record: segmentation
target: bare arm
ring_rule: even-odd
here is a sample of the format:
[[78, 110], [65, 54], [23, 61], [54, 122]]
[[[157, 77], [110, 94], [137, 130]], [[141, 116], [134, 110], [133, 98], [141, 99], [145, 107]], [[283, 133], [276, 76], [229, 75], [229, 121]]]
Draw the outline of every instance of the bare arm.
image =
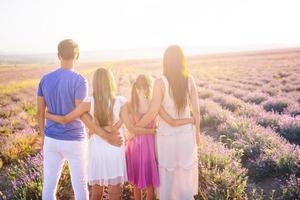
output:
[[105, 131], [105, 130], [98, 126], [94, 123], [91, 117], [88, 113], [84, 113], [84, 114], [80, 116], [80, 118], [88, 128], [90, 132], [92, 132], [98, 135], [102, 138], [108, 141], [110, 138], [110, 133]]
[[45, 120], [45, 116], [46, 104], [43, 96], [38, 96], [37, 99], [37, 118], [39, 129], [39, 131], [42, 137], [42, 145], [43, 147], [44, 135]]
[[144, 134], [155, 134], [156, 131], [155, 128], [149, 128], [151, 129], [145, 128], [143, 128], [134, 126], [132, 121], [130, 120], [128, 108], [128, 104], [125, 104], [121, 109], [121, 118], [129, 132], [130, 132], [137, 135]]
[[64, 116], [57, 115], [51, 114], [47, 112], [46, 115], [47, 118], [54, 121], [58, 123], [65, 124], [70, 122], [79, 117], [81, 119], [91, 132], [93, 132], [97, 134], [101, 137], [106, 140], [109, 140], [110, 138], [109, 132], [94, 124], [94, 123], [91, 117], [87, 112], [89, 111], [90, 107], [90, 102], [82, 102], [78, 100], [76, 100], [76, 107], [73, 111], [68, 114]]
[[[108, 142], [112, 145], [117, 146], [121, 146], [122, 144], [122, 137], [117, 134], [111, 134], [107, 132], [103, 129], [95, 124], [92, 119], [90, 115], [86, 112], [80, 116], [80, 118], [88, 128], [90, 131], [98, 135], [102, 138]], [[80, 99], [75, 101], [76, 106], [79, 106], [81, 103]]]
[[39, 96], [37, 98], [37, 118], [38, 122], [39, 130], [42, 135], [44, 135], [45, 120], [45, 116], [46, 104], [44, 98], [45, 97]]
[[115, 124], [107, 126], [102, 127], [105, 131], [110, 132], [118, 132], [118, 131], [121, 127], [123, 123], [123, 122], [124, 121], [120, 120], [115, 123]]
[[57, 115], [53, 114], [47, 112], [46, 114], [46, 118], [51, 120], [57, 122], [57, 123], [66, 124], [74, 120], [79, 117], [84, 113], [88, 112], [90, 109], [90, 102], [80, 102], [73, 111], [64, 116]]
[[64, 117], [66, 116], [64, 116], [52, 114], [47, 111], [46, 110], [45, 116], [46, 118], [53, 121], [57, 123], [64, 124], [66, 124], [65, 121]]
[[191, 77], [190, 82], [191, 89], [190, 96], [191, 105], [192, 109], [192, 113], [195, 120], [195, 129], [196, 139], [198, 146], [200, 143], [200, 112], [199, 105], [198, 94], [196, 86], [194, 81]]
[[118, 131], [121, 127], [123, 123], [123, 122], [124, 121], [120, 120], [112, 126], [112, 128], [113, 132], [114, 132]]
[[159, 111], [159, 113], [160, 117], [170, 125], [175, 127], [176, 126], [180, 126], [192, 123], [194, 123], [194, 119], [192, 118], [176, 119], [172, 118], [165, 110], [162, 106]]
[[161, 79], [157, 79], [154, 83], [154, 86], [152, 98], [149, 109], [148, 111], [136, 125], [136, 126], [140, 127], [144, 127], [153, 120], [154, 120], [157, 115], [159, 112], [161, 105], [163, 97], [164, 88], [163, 86], [163, 82]]

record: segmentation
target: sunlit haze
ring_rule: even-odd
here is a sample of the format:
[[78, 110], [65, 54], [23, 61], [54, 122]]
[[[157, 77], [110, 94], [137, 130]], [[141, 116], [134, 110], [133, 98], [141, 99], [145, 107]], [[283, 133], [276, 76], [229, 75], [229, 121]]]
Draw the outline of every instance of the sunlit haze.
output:
[[33, 53], [54, 52], [59, 41], [65, 38], [72, 38], [78, 42], [82, 51], [118, 49], [164, 47], [171, 44], [178, 44], [184, 47], [223, 48], [250, 48], [273, 45], [296, 46], [300, 44], [300, 28], [299, 24], [300, 14], [300, 1], [292, 0], [197, 0], [193, 1], [155, 0], [148, 1], [144, 0], [113, 0], [99, 1], [83, 0], [79, 1], [65, 0], [0, 0], [0, 22], [1, 26], [0, 37], [0, 51], [5, 52]]

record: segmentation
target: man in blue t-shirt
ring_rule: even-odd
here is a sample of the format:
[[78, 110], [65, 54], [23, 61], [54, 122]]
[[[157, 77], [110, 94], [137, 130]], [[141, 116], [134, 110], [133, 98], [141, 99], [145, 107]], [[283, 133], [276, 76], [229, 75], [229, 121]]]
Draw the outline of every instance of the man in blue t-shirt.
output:
[[74, 71], [74, 66], [79, 56], [79, 49], [77, 44], [71, 38], [60, 42], [58, 46], [58, 56], [61, 66], [60, 68], [44, 76], [40, 81], [37, 94], [38, 118], [39, 128], [43, 138], [44, 168], [43, 195], [43, 200], [51, 200], [56, 199], [56, 189], [64, 161], [67, 160], [70, 167], [72, 186], [77, 200], [83, 200], [88, 199], [88, 192], [86, 166], [87, 161], [86, 154], [87, 147], [86, 134], [83, 122], [94, 132], [105, 139], [113, 145], [119, 146], [121, 143], [119, 137], [114, 134], [109, 134], [99, 127], [92, 123], [91, 119], [87, 113], [67, 124], [60, 124], [47, 119], [45, 124], [45, 110], [48, 109], [48, 112], [58, 115], [65, 115], [72, 111], [77, 106], [87, 97], [88, 91], [88, 84], [86, 79]]

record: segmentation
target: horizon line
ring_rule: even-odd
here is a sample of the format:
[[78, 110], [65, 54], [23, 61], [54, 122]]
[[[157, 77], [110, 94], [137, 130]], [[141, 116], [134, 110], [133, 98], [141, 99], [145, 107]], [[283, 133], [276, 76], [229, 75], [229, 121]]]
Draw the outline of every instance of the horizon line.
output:
[[[247, 45], [225, 46], [217, 46], [213, 45], [209, 46], [193, 45], [181, 45], [184, 51], [186, 50], [188, 51], [192, 49], [197, 49], [201, 51], [201, 52], [197, 54], [207, 54], [206, 51], [209, 54], [214, 53], [212, 54], [219, 53], [226, 53], [248, 51], [255, 51], [266, 50], [279, 49], [296, 48], [300, 48], [300, 44], [251, 44]], [[166, 48], [167, 47], [152, 46], [154, 47], [138, 47], [118, 48], [104, 49], [84, 50], [80, 51], [81, 54], [85, 53], [104, 52], [111, 52], [126, 51], [147, 50], [162, 50]], [[37, 52], [15, 51], [10, 51], [0, 50], [0, 55], [6, 55], [10, 56], [17, 55], [23, 56], [30, 55], [40, 55], [55, 54], [58, 52], [56, 51], [43, 51]]]
[[[273, 48], [269, 47], [256, 49], [244, 49], [224, 51], [197, 52], [191, 53], [184, 53], [187, 58], [201, 57], [206, 58], [222, 57], [243, 56], [249, 56], [261, 54], [274, 54], [286, 51], [287, 52], [300, 52], [300, 45], [292, 46], [278, 46]], [[97, 55], [102, 51], [89, 51], [90, 53], [86, 52], [82, 52], [80, 57], [77, 63], [88, 63], [105, 62], [142, 60], [152, 60], [161, 59], [163, 54], [156, 51], [155, 53], [149, 51], [149, 54], [145, 55], [145, 51], [143, 52], [139, 52], [139, 55], [130, 55], [130, 51], [125, 54], [120, 54], [109, 53], [105, 50], [101, 55]], [[56, 53], [30, 54], [0, 54], [0, 64], [35, 64], [52, 64], [57, 63], [56, 57]], [[114, 50], [111, 52], [121, 51], [123, 50]], [[138, 48], [134, 50], [139, 50]]]

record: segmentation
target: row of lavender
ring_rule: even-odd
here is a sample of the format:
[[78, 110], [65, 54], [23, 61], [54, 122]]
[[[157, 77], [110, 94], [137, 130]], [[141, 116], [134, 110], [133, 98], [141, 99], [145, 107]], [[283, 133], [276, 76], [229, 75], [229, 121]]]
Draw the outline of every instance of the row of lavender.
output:
[[[228, 149], [235, 149], [236, 153], [241, 156], [241, 164], [248, 170], [249, 184], [253, 183], [256, 185], [268, 179], [271, 181], [269, 187], [277, 190], [273, 194], [276, 198], [284, 196], [289, 199], [295, 199], [299, 197], [300, 193], [298, 186], [299, 186], [300, 162], [300, 150], [298, 146], [291, 144], [281, 137], [271, 129], [267, 129], [256, 124], [256, 122], [251, 119], [244, 117], [235, 115], [211, 100], [203, 100], [201, 104], [201, 109], [202, 129], [206, 129], [206, 133], [213, 136], [217, 140], [224, 144]], [[266, 191], [266, 195], [270, 195], [270, 191]]]
[[[215, 142], [208, 136], [202, 136], [202, 144], [199, 150], [199, 156], [200, 160], [199, 165], [199, 180], [200, 184], [199, 189], [199, 195], [194, 198], [199, 199], [216, 199], [228, 197], [239, 199], [246, 199], [250, 190], [252, 196], [261, 197], [261, 195], [254, 190], [257, 188], [248, 186], [247, 170], [241, 166], [240, 159], [237, 155], [235, 150], [225, 148], [222, 144]], [[40, 152], [35, 155], [30, 157], [28, 157], [24, 160], [20, 160], [18, 164], [11, 165], [5, 172], [4, 174], [7, 178], [6, 187], [8, 188], [0, 197], [3, 199], [31, 199], [36, 200], [41, 198], [42, 184], [42, 156]], [[58, 199], [68, 199], [72, 197], [72, 191], [70, 182], [70, 178], [68, 174], [68, 168], [65, 167], [63, 175], [60, 180], [58, 191]], [[122, 199], [133, 199], [132, 187], [127, 184], [123, 187]]]
[[[1, 106], [0, 119], [1, 127], [0, 132], [1, 134], [0, 157], [2, 165], [0, 171], [0, 199], [40, 199], [42, 188], [42, 156], [40, 150], [39, 138], [37, 134], [35, 117], [36, 111], [34, 88], [28, 88], [17, 93], [7, 94], [1, 94], [0, 101]], [[199, 165], [199, 178], [200, 182], [199, 191], [199, 195], [195, 199], [216, 199], [230, 197], [241, 199], [245, 199], [249, 194], [259, 196], [259, 194], [255, 192], [255, 188], [248, 186], [247, 170], [241, 166], [240, 158], [234, 149], [227, 149], [221, 144], [214, 141], [208, 136], [203, 136], [201, 147], [199, 149], [199, 156], [200, 160]], [[68, 199], [72, 197], [72, 191], [68, 169], [66, 167], [59, 183], [58, 194], [58, 199]], [[121, 91], [128, 93], [130, 80], [125, 80], [121, 75], [117, 80]], [[133, 199], [132, 191], [129, 185], [125, 185], [123, 195], [123, 199]]]
[[[199, 149], [199, 179], [200, 183], [198, 199], [264, 199], [267, 195], [271, 199], [299, 199], [300, 180], [296, 177], [299, 177], [299, 148], [289, 143], [277, 135], [278, 130], [272, 130], [261, 127], [263, 121], [257, 121], [257, 114], [262, 114], [261, 120], [268, 115], [279, 117], [286, 116], [267, 112], [263, 106], [250, 104], [245, 102], [255, 103], [256, 101], [247, 100], [253, 94], [248, 95], [249, 91], [266, 95], [266, 98], [257, 103], [263, 105], [270, 99], [277, 99], [279, 82], [273, 80], [287, 79], [286, 73], [276, 72], [275, 75], [264, 73], [260, 76], [251, 71], [251, 77], [245, 67], [225, 68], [226, 72], [215, 73], [207, 79], [202, 79], [212, 70], [193, 68], [192, 74], [204, 81], [198, 81], [200, 88], [200, 100], [208, 97], [219, 103], [217, 104], [209, 100], [201, 101], [202, 130], [206, 129], [212, 138], [203, 134], [201, 147]], [[34, 148], [37, 138], [35, 129], [36, 123], [34, 119], [35, 112], [35, 90], [29, 89], [15, 94], [0, 96], [0, 102], [3, 106], [0, 113], [1, 135], [0, 157], [5, 166], [0, 172], [0, 198], [15, 199], [40, 199], [42, 185], [41, 168], [42, 157], [38, 150]], [[128, 94], [130, 82], [141, 70], [126, 68], [130, 75], [129, 80], [124, 79], [124, 72], [115, 71], [121, 92]], [[72, 195], [70, 181], [66, 169], [59, 188], [60, 199], [66, 199]], [[124, 188], [123, 199], [133, 198], [129, 185]], [[260, 185], [270, 179], [271, 188], [266, 188]], [[268, 89], [261, 87], [269, 83]], [[293, 102], [297, 102], [296, 98], [291, 98]], [[224, 89], [217, 89], [221, 84]], [[293, 85], [297, 82], [293, 77]], [[268, 124], [264, 127], [274, 127]], [[292, 92], [297, 91], [295, 86]]]
[[242, 92], [229, 87], [229, 88], [221, 90], [219, 85], [211, 85], [207, 88], [202, 87], [199, 95], [203, 98], [210, 98], [219, 103], [225, 108], [239, 115], [252, 118], [260, 125], [265, 127], [269, 127], [284, 137], [289, 141], [296, 144], [300, 144], [300, 117], [298, 116], [300, 112], [299, 102], [295, 102], [290, 99], [295, 99], [295, 96], [276, 97], [264, 97], [262, 96], [266, 94], [254, 93], [249, 94], [245, 91]]
[[[296, 116], [300, 114], [300, 109], [299, 105], [300, 99], [300, 86], [297, 87], [300, 83], [296, 81], [293, 83], [294, 89], [288, 92], [282, 89], [278, 89], [279, 86], [272, 82], [271, 85], [265, 85], [251, 86], [238, 83], [232, 83], [232, 81], [223, 81], [217, 80], [208, 86], [213, 89], [221, 92], [227, 94], [231, 94], [238, 98], [240, 98], [244, 101], [256, 104], [262, 104], [263, 108], [267, 111], [272, 111], [277, 112], [280, 114], [289, 114], [293, 116]], [[205, 86], [205, 83], [200, 84]]]
[[[297, 68], [288, 73], [281, 72], [271, 76], [264, 74], [260, 75], [252, 73], [250, 78], [249, 75], [237, 77], [236, 73], [215, 76], [199, 76], [198, 85], [200, 89], [199, 94], [201, 99], [212, 99], [203, 101], [201, 106], [202, 128], [207, 129], [207, 134], [213, 135], [216, 139], [220, 141], [227, 147], [236, 149], [241, 151], [242, 166], [248, 169], [248, 174], [250, 183], [264, 184], [267, 179], [270, 183], [266, 190], [272, 198], [279, 198], [284, 193], [284, 199], [295, 199], [299, 198], [299, 191], [300, 181], [299, 176], [300, 164], [299, 147], [296, 145], [292, 145], [288, 142], [299, 144], [300, 140], [300, 119], [298, 116], [300, 98], [299, 87], [299, 81], [293, 72], [298, 70]], [[290, 76], [289, 83], [295, 87], [284, 90], [283, 84], [287, 82], [286, 78]], [[279, 137], [278, 135], [285, 137], [289, 142]], [[268, 191], [273, 188], [275, 192]]]

